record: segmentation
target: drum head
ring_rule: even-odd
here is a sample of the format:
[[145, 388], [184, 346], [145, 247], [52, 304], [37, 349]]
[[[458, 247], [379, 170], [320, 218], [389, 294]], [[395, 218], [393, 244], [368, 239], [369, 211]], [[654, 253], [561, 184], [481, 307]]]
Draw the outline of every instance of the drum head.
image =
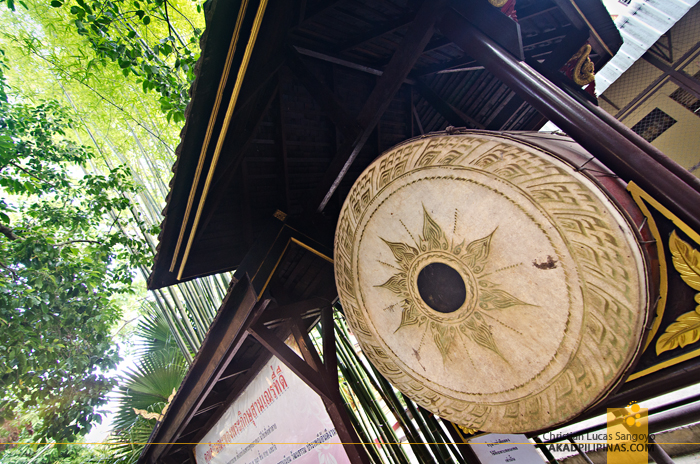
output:
[[625, 216], [599, 186], [562, 159], [507, 137], [482, 133], [427, 137], [403, 143], [376, 159], [356, 181], [341, 211], [335, 242], [335, 272], [340, 299], [349, 322], [367, 358], [400, 390], [425, 408], [457, 424], [484, 431], [509, 433], [542, 430], [572, 418], [604, 396], [619, 380], [639, 351], [648, 314], [647, 275], [644, 255]]

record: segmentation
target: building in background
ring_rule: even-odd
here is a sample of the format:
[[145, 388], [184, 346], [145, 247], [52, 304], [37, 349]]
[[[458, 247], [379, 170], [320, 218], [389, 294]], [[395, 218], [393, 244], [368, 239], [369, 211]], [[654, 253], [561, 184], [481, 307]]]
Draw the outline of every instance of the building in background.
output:
[[616, 22], [625, 42], [616, 56], [597, 74], [596, 83], [600, 106], [678, 163], [698, 176], [700, 172], [700, 58], [700, 6], [697, 1], [663, 0], [633, 1], [626, 8], [625, 13], [617, 17]]

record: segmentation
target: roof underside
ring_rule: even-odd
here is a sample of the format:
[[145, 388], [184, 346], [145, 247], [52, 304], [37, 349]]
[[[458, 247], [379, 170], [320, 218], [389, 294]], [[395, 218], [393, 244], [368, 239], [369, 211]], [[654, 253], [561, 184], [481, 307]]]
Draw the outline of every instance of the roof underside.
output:
[[[245, 67], [244, 48], [255, 27], [256, 1], [251, 1], [243, 15], [238, 2], [212, 2], [195, 84], [171, 185], [156, 261], [148, 286], [157, 288], [200, 276], [236, 268], [265, 221], [276, 209], [320, 223], [334, 224], [347, 192], [365, 167], [381, 153], [404, 139], [453, 126], [497, 130], [538, 130], [546, 119], [435, 29], [395, 93], [388, 93], [388, 104], [322, 212], [323, 216], [311, 216], [327, 189], [333, 160], [367, 125], [362, 119], [366, 104], [393, 56], [400, 53], [422, 3], [414, 0], [275, 1], [267, 6], [249, 64]], [[482, 4], [487, 8], [479, 27], [497, 37], [501, 29], [520, 30], [525, 61], [558, 69], [588, 39], [593, 46], [592, 59], [599, 69], [621, 45], [620, 36], [599, 0], [585, 2], [583, 10], [573, 10], [568, 0], [516, 0], [517, 25], [485, 0], [466, 0], [455, 3]], [[238, 44], [231, 58], [231, 71], [220, 86], [237, 17], [241, 18]], [[241, 67], [245, 72], [231, 119], [225, 131], [225, 114]], [[202, 153], [201, 175], [196, 175]], [[593, 35], [586, 24], [592, 24], [596, 30]], [[520, 44], [510, 41], [511, 50]], [[207, 144], [207, 127], [211, 136]]]

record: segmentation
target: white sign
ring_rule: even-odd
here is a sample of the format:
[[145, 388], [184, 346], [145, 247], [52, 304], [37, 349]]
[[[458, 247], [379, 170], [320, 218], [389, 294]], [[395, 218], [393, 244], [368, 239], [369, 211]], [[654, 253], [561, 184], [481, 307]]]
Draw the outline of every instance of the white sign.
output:
[[274, 356], [266, 367], [262, 370], [195, 448], [197, 464], [310, 464], [351, 464], [320, 397]]
[[534, 444], [531, 444], [525, 435], [519, 434], [486, 434], [469, 440], [470, 445], [482, 464], [497, 464], [506, 463], [529, 464], [541, 464], [545, 462], [535, 448]]

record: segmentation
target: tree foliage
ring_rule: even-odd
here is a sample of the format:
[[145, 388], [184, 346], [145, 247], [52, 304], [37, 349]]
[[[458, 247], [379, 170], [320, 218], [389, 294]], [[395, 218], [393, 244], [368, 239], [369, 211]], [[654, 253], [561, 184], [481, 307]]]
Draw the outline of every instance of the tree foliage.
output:
[[[194, 77], [194, 66], [198, 57], [198, 41], [201, 31], [179, 10], [166, 0], [51, 0], [52, 7], [69, 9], [79, 34], [87, 38], [96, 55], [104, 66], [109, 61], [117, 64], [125, 76], [132, 74], [138, 78], [144, 91], [155, 90], [160, 94], [160, 104], [168, 119], [176, 123], [184, 120], [184, 112], [189, 98], [188, 94], [189, 86]], [[190, 28], [184, 37], [176, 28], [170, 18], [173, 13], [185, 19]]]
[[116, 389], [117, 409], [113, 424], [113, 434], [111, 442], [120, 444], [110, 446], [111, 451], [108, 463], [132, 464], [136, 462], [156, 423], [156, 419], [144, 417], [144, 412], [163, 414], [174, 393], [180, 385], [187, 371], [188, 365], [177, 344], [163, 315], [154, 304], [147, 307], [135, 334], [141, 342], [140, 359], [133, 368], [126, 371], [119, 379], [119, 383]]
[[[93, 284], [112, 293], [103, 299], [102, 314], [92, 305], [88, 325], [99, 317], [105, 326], [113, 327], [121, 312], [115, 303], [128, 288], [126, 276], [135, 269], [146, 275], [151, 263], [138, 258], [147, 254], [142, 242], [127, 234], [138, 230], [153, 249], [154, 243], [149, 224], [159, 223], [181, 122], [184, 116], [202, 22], [201, 8], [192, 0], [91, 2], [38, 0], [4, 0], [9, 8], [0, 8], [0, 47], [7, 50], [8, 76], [16, 84], [10, 102], [22, 102], [27, 112], [45, 108], [45, 115], [57, 125], [46, 129], [46, 143], [31, 152], [37, 155], [60, 144], [72, 147], [57, 158], [66, 164], [39, 163], [38, 172], [47, 175], [33, 177], [11, 165], [0, 169], [8, 184], [19, 182], [16, 193], [8, 194], [0, 224], [20, 240], [27, 238], [23, 218], [31, 204], [48, 198], [53, 213], [67, 214], [59, 191], [68, 185], [77, 195], [66, 205], [79, 207], [113, 203], [93, 217], [98, 227], [88, 234], [88, 226], [74, 230], [58, 224], [42, 245], [52, 253], [84, 253], [111, 275]], [[138, 408], [156, 412], [162, 410], [172, 389], [179, 385], [188, 361], [196, 350], [226, 289], [227, 278], [212, 278], [154, 292], [163, 334], [170, 334], [164, 350], [163, 335], [151, 339], [160, 345], [161, 357], [146, 356], [130, 374], [157, 377], [163, 368], [171, 386], [144, 401], [138, 399]], [[125, 397], [114, 430], [122, 439], [144, 441], [155, 422], [136, 415], [128, 408], [128, 395], [141, 393], [126, 375], [116, 380], [104, 375], [117, 358], [113, 350], [101, 358], [93, 356], [84, 364], [100, 381], [97, 408], [104, 403], [104, 393], [113, 384], [121, 385], [117, 393]], [[14, 407], [5, 402], [4, 412], [14, 412], [22, 439], [27, 437], [26, 421], [31, 422], [32, 438], [62, 436], [42, 426], [52, 416], [50, 411], [39, 417], [43, 404], [31, 404], [31, 385], [21, 395], [0, 384], [0, 398], [14, 400]], [[99, 417], [85, 401], [81, 412], [63, 422], [64, 433], [83, 433], [90, 428], [80, 423]], [[2, 285], [23, 267], [0, 255], [4, 268], [0, 268]], [[111, 456], [136, 457], [139, 447], [109, 448]], [[10, 146], [0, 147], [16, 153], [18, 135], [0, 128], [0, 136], [8, 133]], [[6, 235], [0, 235], [0, 252], [20, 245]], [[68, 379], [58, 368], [42, 374], [44, 378]], [[13, 162], [30, 172], [32, 155]], [[61, 397], [60, 388], [46, 393], [47, 405]], [[51, 181], [50, 172], [58, 173], [55, 190], [41, 180]], [[62, 104], [42, 101], [49, 94], [61, 99]], [[87, 351], [98, 352], [94, 340], [83, 345]], [[91, 194], [88, 187], [91, 179], [102, 182]], [[71, 142], [71, 138], [92, 145], [89, 150]], [[32, 146], [33, 129], [27, 129], [25, 140]], [[69, 322], [83, 326], [85, 321], [76, 317]], [[13, 346], [14, 341], [4, 341], [0, 334], [0, 345]], [[98, 189], [105, 198], [90, 197]], [[55, 338], [42, 337], [44, 347]], [[47, 359], [61, 362], [60, 353]], [[18, 362], [11, 358], [14, 377]], [[51, 223], [48, 215], [37, 215]], [[123, 164], [131, 169], [113, 167]]]
[[125, 233], [139, 223], [132, 213], [132, 205], [125, 195], [136, 192], [129, 171], [118, 166], [104, 175], [86, 174], [82, 171], [93, 156], [89, 150], [73, 142], [66, 134], [72, 123], [66, 112], [57, 102], [49, 101], [35, 105], [15, 102], [0, 75], [0, 185], [3, 195], [0, 205], [0, 352], [0, 411], [3, 418], [14, 418], [23, 413], [36, 418], [31, 427], [35, 433], [35, 440], [51, 438], [60, 441], [71, 441], [101, 418], [95, 409], [106, 402], [105, 395], [115, 383], [105, 374], [115, 367], [119, 357], [109, 332], [120, 317], [120, 310], [112, 301], [113, 296], [131, 291], [132, 267], [145, 263], [151, 255], [143, 240]]

